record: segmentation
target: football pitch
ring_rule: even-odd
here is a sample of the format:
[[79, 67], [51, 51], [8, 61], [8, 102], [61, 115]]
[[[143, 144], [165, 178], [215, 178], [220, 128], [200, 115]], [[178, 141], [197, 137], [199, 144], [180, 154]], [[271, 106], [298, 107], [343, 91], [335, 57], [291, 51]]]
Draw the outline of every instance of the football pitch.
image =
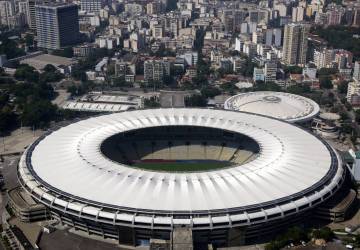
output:
[[131, 166], [148, 170], [160, 171], [173, 172], [179, 172], [200, 171], [204, 171], [218, 169], [230, 166], [232, 164], [229, 162], [222, 162], [218, 161], [220, 162], [138, 162]]

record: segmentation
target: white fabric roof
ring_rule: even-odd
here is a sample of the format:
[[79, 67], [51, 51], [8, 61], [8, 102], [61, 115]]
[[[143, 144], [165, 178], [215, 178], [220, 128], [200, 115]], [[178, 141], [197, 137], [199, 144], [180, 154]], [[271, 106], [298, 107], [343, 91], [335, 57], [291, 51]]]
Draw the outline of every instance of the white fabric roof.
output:
[[[55, 131], [40, 141], [33, 151], [31, 158], [33, 170], [42, 181], [65, 193], [92, 201], [123, 207], [140, 209], [182, 211], [210, 210], [223, 209], [253, 205], [291, 196], [308, 188], [317, 183], [328, 173], [332, 160], [328, 149], [321, 141], [309, 133], [295, 126], [278, 120], [247, 113], [206, 109], [153, 109], [118, 113], [96, 117], [81, 121]], [[186, 125], [214, 127], [238, 132], [251, 137], [259, 143], [261, 150], [258, 158], [246, 164], [240, 166], [205, 172], [195, 172], [173, 173], [149, 171], [132, 168], [109, 160], [100, 152], [100, 145], [107, 138], [122, 131], [160, 125]], [[336, 185], [342, 171], [339, 171], [331, 185]], [[24, 171], [20, 168], [20, 174], [25, 177]]]
[[133, 105], [129, 104], [129, 105], [124, 104], [120, 104], [100, 103], [89, 102], [73, 101], [68, 101], [64, 103], [63, 108], [66, 109], [74, 110], [79, 111], [100, 112], [120, 112], [128, 110], [131, 108], [138, 108], [138, 105]]
[[283, 92], [261, 91], [256, 92], [251, 92], [239, 94], [231, 97], [225, 101], [224, 108], [227, 109], [255, 113], [273, 117], [291, 122], [301, 122], [309, 120], [318, 114], [320, 110], [319, 105], [311, 99], [301, 96]]

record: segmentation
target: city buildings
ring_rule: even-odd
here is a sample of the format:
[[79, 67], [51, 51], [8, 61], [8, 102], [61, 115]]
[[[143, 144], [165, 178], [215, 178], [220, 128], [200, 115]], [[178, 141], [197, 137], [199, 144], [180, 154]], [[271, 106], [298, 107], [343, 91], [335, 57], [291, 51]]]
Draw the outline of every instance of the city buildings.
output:
[[170, 62], [169, 62], [165, 60], [148, 60], [144, 62], [144, 81], [148, 83], [151, 82], [156, 82], [163, 83], [165, 78], [165, 77], [170, 75]]
[[36, 0], [26, 0], [27, 6], [27, 13], [28, 25], [31, 30], [36, 30], [36, 12], [35, 5], [40, 3], [40, 1]]
[[127, 82], [134, 82], [136, 73], [136, 66], [134, 63], [122, 61], [117, 61], [115, 64], [115, 76], [118, 77], [119, 77]]
[[304, 8], [299, 6], [297, 7], [293, 7], [292, 10], [292, 22], [299, 22], [303, 21], [304, 17]]
[[35, 5], [36, 11], [36, 26], [38, 43], [38, 47], [48, 49], [54, 50], [59, 49], [65, 46], [76, 44], [79, 40], [79, 28], [78, 9], [77, 5], [73, 4], [55, 3], [50, 4]]
[[360, 82], [360, 61], [356, 61], [354, 64], [353, 79], [358, 82]]
[[283, 50], [283, 57], [282, 59], [285, 64], [292, 65], [304, 65], [306, 62], [306, 57], [308, 45], [307, 37], [308, 39], [309, 26], [305, 24], [292, 23], [285, 25], [284, 31]]
[[265, 65], [264, 70], [265, 82], [274, 82], [276, 81], [277, 67], [277, 63], [270, 62], [266, 62]]
[[325, 48], [320, 49], [322, 50], [315, 50], [314, 53], [314, 63], [317, 68], [328, 68], [333, 67], [333, 63], [335, 55], [334, 50]]
[[14, 3], [10, 1], [0, 1], [0, 24], [6, 26], [10, 26], [10, 17], [11, 17], [15, 14], [15, 10]]
[[264, 69], [260, 68], [256, 68], [255, 66], [253, 73], [253, 80], [254, 82], [261, 81], [265, 81]]
[[356, 81], [353, 81], [348, 83], [347, 95], [346, 97], [348, 102], [351, 103], [360, 96], [360, 82]]
[[103, 1], [101, 0], [80, 0], [81, 10], [91, 13], [98, 13], [101, 9], [103, 6]]

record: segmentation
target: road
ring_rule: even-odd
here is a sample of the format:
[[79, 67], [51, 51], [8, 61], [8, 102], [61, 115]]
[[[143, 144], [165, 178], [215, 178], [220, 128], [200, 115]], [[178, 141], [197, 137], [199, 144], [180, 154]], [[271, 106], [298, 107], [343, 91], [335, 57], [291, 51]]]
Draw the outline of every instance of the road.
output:
[[[4, 162], [0, 162], [0, 171], [4, 177], [5, 181], [5, 190], [9, 190], [19, 185], [17, 177], [17, 165], [19, 160], [19, 156], [6, 156], [8, 157], [4, 157]], [[4, 210], [7, 203], [7, 198], [6, 191], [3, 191], [0, 197], [0, 213], [1, 223], [2, 221], [2, 215]]]
[[0, 138], [0, 155], [7, 154], [22, 153], [28, 145], [29, 145], [45, 132], [44, 130], [37, 130], [33, 131], [31, 128], [27, 127], [23, 127], [13, 131], [9, 136], [1, 137]]
[[69, 94], [66, 90], [62, 89], [58, 89], [55, 91], [59, 94], [58, 95], [52, 102], [54, 104], [58, 106], [58, 107], [62, 107], [62, 106], [65, 102], [70, 96], [70, 92]]

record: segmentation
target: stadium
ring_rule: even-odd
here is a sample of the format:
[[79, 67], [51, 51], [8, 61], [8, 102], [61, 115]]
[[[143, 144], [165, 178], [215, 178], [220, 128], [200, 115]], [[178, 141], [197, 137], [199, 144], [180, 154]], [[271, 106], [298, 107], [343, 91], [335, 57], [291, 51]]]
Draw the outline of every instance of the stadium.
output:
[[80, 121], [47, 133], [29, 146], [19, 162], [18, 175], [22, 186], [34, 199], [48, 207], [51, 216], [70, 226], [88, 233], [115, 239], [121, 244], [138, 245], [153, 239], [169, 240], [172, 233], [180, 228], [190, 229], [193, 244], [213, 244], [217, 246], [227, 246], [247, 244], [303, 219], [316, 207], [332, 197], [341, 186], [345, 177], [341, 160], [335, 151], [324, 141], [298, 127], [283, 121], [255, 114], [224, 110], [202, 109], [149, 109], [99, 116]]
[[320, 113], [320, 108], [318, 104], [311, 99], [301, 96], [284, 92], [262, 91], [258, 91], [254, 92], [249, 92], [236, 95], [229, 98], [225, 101], [224, 106], [225, 109], [248, 112], [265, 115], [287, 121], [293, 123], [304, 123], [311, 120]]

